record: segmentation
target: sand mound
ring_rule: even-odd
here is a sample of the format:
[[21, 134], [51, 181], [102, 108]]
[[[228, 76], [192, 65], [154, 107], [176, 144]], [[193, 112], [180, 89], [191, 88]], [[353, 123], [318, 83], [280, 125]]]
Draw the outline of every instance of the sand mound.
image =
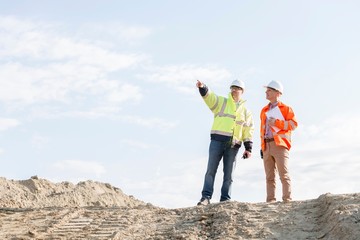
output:
[[79, 182], [79, 183], [75, 185], [69, 182], [53, 183], [45, 179], [41, 179], [35, 176], [27, 180], [22, 180], [18, 181], [12, 180], [8, 180], [4, 178], [0, 178], [0, 207], [15, 208], [30, 208], [53, 207], [74, 207], [97, 206], [128, 206], [133, 207], [144, 203], [134, 198], [134, 197], [125, 195], [119, 188], [114, 187], [109, 184], [90, 181]]
[[28, 180], [20, 181], [10, 181], [0, 177], [0, 239], [140, 239], [155, 239], [159, 240], [178, 239], [190, 240], [217, 239], [327, 239], [331, 240], [346, 239], [360, 239], [360, 193], [348, 194], [325, 194], [316, 199], [286, 203], [278, 202], [269, 204], [265, 203], [244, 203], [233, 201], [193, 207], [176, 209], [166, 209], [147, 204], [126, 195], [118, 189], [106, 184], [90, 181], [82, 182], [76, 185], [66, 182], [58, 184], [54, 184], [46, 180], [34, 177]]

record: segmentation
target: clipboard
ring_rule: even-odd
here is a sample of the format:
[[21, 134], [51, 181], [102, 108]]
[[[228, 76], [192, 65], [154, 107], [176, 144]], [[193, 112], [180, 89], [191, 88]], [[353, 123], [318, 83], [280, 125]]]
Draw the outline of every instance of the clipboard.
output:
[[[272, 118], [281, 120], [285, 120], [278, 106], [275, 107], [265, 113], [267, 117], [268, 118]], [[275, 126], [271, 126], [271, 127], [275, 132], [279, 132], [281, 130]]]

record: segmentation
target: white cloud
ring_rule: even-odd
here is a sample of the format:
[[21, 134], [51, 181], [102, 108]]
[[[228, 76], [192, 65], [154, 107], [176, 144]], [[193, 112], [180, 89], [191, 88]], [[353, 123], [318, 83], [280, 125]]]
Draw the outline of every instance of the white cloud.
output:
[[8, 17], [0, 17], [0, 56], [2, 60], [0, 64], [0, 100], [9, 105], [19, 105], [24, 106], [38, 104], [49, 105], [53, 103], [70, 104], [78, 111], [84, 111], [84, 106], [90, 104], [92, 110], [112, 108], [116, 105], [128, 101], [139, 101], [142, 97], [140, 90], [137, 86], [118, 79], [109, 79], [109, 75], [126, 69], [133, 68], [147, 57], [141, 54], [121, 53], [115, 49], [110, 49], [86, 39], [79, 39], [67, 36], [62, 32], [58, 32], [57, 25], [50, 25]]
[[153, 33], [152, 29], [148, 27], [132, 25], [131, 26], [127, 25], [117, 22], [107, 22], [102, 24], [94, 23], [87, 24], [83, 27], [86, 29], [86, 33], [82, 32], [82, 34], [89, 35], [94, 35], [97, 39], [110, 38], [115, 39], [121, 42], [124, 42], [131, 45], [139, 43], [143, 39], [147, 38], [149, 36]]
[[89, 161], [73, 160], [65, 160], [63, 161], [57, 162], [53, 164], [53, 167], [57, 170], [55, 171], [61, 172], [61, 175], [66, 175], [71, 178], [75, 177], [75, 176], [79, 178], [88, 178], [90, 179], [94, 177], [92, 176], [100, 177], [105, 173], [106, 173], [105, 167], [101, 164], [96, 162]]
[[360, 126], [356, 123], [360, 123], [360, 116], [344, 114], [326, 118], [323, 122], [311, 125], [301, 125], [296, 131], [293, 142], [294, 142], [290, 158], [290, 170], [293, 177], [294, 189], [294, 196], [298, 199], [303, 199], [316, 198], [320, 195], [328, 192], [335, 193], [341, 193], [358, 192], [360, 189], [356, 183], [360, 181], [358, 170], [360, 167], [359, 154], [360, 156], [360, 145], [357, 138], [360, 134]]
[[153, 82], [162, 83], [166, 83], [170, 87], [174, 88], [181, 92], [189, 93], [193, 94], [195, 85], [198, 79], [214, 86], [221, 84], [225, 81], [228, 85], [229, 80], [231, 76], [230, 72], [226, 69], [215, 66], [208, 66], [204, 67], [184, 64], [186, 65], [173, 65], [161, 67], [154, 67], [147, 69], [152, 73], [147, 76], [140, 76], [149, 81]]
[[84, 101], [89, 97], [100, 97], [108, 101], [109, 104], [115, 102], [120, 103], [126, 101], [139, 101], [142, 97], [140, 92], [140, 88], [134, 85], [113, 80], [104, 79], [100, 76], [106, 73], [101, 70], [90, 66], [67, 63], [51, 65], [42, 67], [30, 67], [17, 63], [11, 63], [0, 65], [0, 82], [3, 86], [0, 90], [0, 100], [7, 102], [15, 102], [27, 105], [38, 103], [43, 103], [49, 101], [53, 101], [65, 103], [74, 101], [73, 95], [78, 97], [82, 96]]
[[111, 102], [116, 102], [120, 103], [129, 99], [136, 100], [134, 101], [139, 101], [142, 99], [142, 95], [140, 93], [140, 88], [137, 86], [136, 86], [129, 84], [125, 84], [123, 85], [118, 87], [118, 89], [109, 90], [109, 94], [107, 95], [107, 99]]
[[77, 62], [81, 64], [96, 66], [108, 71], [112, 71], [129, 67], [143, 60], [145, 56], [136, 54], [121, 54], [106, 48], [95, 43], [88, 39], [78, 39], [73, 36], [67, 36], [65, 33], [57, 32], [58, 26], [29, 21], [8, 17], [0, 17], [0, 22], [1, 36], [0, 41], [1, 45], [0, 52], [0, 56], [13, 58], [16, 57], [27, 58], [32, 60], [61, 61], [59, 60]]
[[359, 192], [360, 188], [357, 183], [360, 181], [360, 177], [358, 173], [360, 166], [359, 157], [360, 151], [355, 152], [353, 151], [348, 152], [334, 151], [329, 150], [327, 153], [321, 154], [297, 155], [293, 154], [290, 165], [293, 185], [294, 195], [295, 199], [311, 199], [316, 198], [322, 194], [330, 192], [339, 194], [344, 193]]
[[129, 116], [125, 116], [117, 117], [120, 119], [124, 121], [140, 125], [145, 127], [152, 128], [157, 128], [161, 129], [166, 130], [176, 127], [179, 123], [178, 121], [170, 121], [158, 118], [154, 118], [148, 117], [150, 118], [146, 118], [139, 116], [133, 116], [127, 115]]
[[358, 141], [358, 137], [360, 134], [360, 125], [358, 124], [360, 121], [360, 116], [354, 115], [344, 114], [339, 115], [341, 116], [334, 116], [326, 118], [323, 122], [311, 125], [301, 125], [296, 129], [296, 133], [295, 142], [300, 142], [293, 145], [295, 150], [301, 152], [308, 152], [328, 150], [342, 149], [342, 151], [346, 151], [354, 149], [359, 149], [360, 145]]
[[15, 127], [21, 124], [21, 122], [16, 119], [4, 118], [0, 118], [0, 131], [3, 131], [8, 129], [11, 128]]

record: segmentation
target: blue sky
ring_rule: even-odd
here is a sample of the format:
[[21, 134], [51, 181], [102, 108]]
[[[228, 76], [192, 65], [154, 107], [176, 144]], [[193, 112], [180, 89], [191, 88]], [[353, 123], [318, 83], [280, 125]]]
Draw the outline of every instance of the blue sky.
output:
[[[294, 199], [299, 200], [316, 198], [323, 193], [344, 193], [359, 192], [360, 148], [360, 112], [357, 107], [360, 72], [360, 35], [358, 28], [360, 21], [358, 1], [249, 1], [76, 1], [0, 1], [0, 176], [21, 181], [35, 175], [55, 182], [91, 180], [110, 183], [129, 195], [161, 207], [172, 208], [193, 206], [199, 200], [208, 157], [209, 133], [213, 116], [203, 102], [195, 86], [197, 78], [204, 82], [219, 95], [227, 95], [232, 79], [242, 79], [247, 85], [244, 97], [255, 118], [254, 155], [248, 160], [237, 159], [232, 195], [234, 200], [244, 202], [263, 202], [265, 198], [265, 183], [262, 161], [259, 156], [259, 112], [266, 102], [263, 86], [272, 80], [280, 80], [284, 86], [283, 102], [293, 107], [299, 123], [298, 129], [294, 132], [290, 164]], [[217, 177], [213, 201], [218, 202], [222, 173], [220, 165]], [[277, 199], [281, 198], [280, 181]]]

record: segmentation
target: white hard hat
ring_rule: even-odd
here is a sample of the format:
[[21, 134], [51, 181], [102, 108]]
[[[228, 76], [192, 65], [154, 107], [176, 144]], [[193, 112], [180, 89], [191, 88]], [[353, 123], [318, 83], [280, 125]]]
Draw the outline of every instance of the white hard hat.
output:
[[239, 80], [235, 80], [231, 83], [230, 88], [233, 86], [236, 86], [242, 88], [244, 91], [245, 89], [245, 83], [243, 81]]
[[272, 81], [266, 86], [263, 87], [271, 88], [276, 90], [282, 94], [283, 92], [283, 84], [282, 86], [281, 82], [273, 80], [274, 81]]

